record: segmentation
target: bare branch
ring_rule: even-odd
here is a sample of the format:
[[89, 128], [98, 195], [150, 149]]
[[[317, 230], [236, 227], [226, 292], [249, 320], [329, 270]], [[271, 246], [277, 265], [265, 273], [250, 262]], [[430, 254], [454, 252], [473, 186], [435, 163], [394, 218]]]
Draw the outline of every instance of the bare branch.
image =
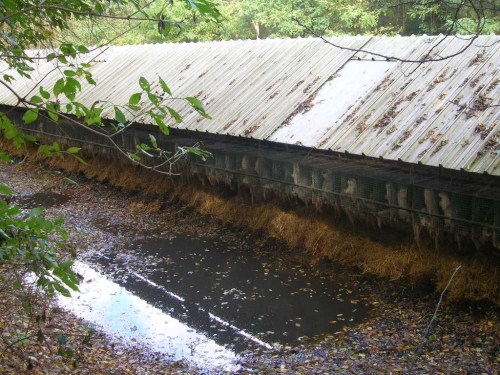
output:
[[[460, 264], [454, 271], [449, 279], [447, 284], [441, 293], [439, 300], [437, 304], [434, 312], [423, 334], [423, 338], [426, 339], [428, 336], [433, 323], [436, 318], [441, 305], [445, 294], [450, 286], [454, 278], [462, 266]], [[421, 352], [422, 347], [422, 343], [416, 348], [416, 355], [419, 356]], [[409, 370], [410, 375], [413, 371], [414, 367], [416, 363], [416, 359], [412, 364]]]
[[[373, 51], [366, 50], [362, 48], [353, 48], [339, 45], [329, 40], [325, 37], [317, 33], [311, 28], [301, 23], [298, 19], [294, 19], [294, 21], [306, 30], [310, 34], [322, 40], [326, 43], [334, 47], [344, 50], [351, 51], [357, 53], [366, 53], [375, 56], [380, 57], [388, 61], [396, 61], [404, 63], [416, 63], [420, 64], [441, 61], [447, 60], [460, 55], [473, 45], [474, 41], [480, 36], [477, 34], [472, 36], [468, 39], [468, 43], [458, 51], [452, 54], [440, 57], [433, 58], [429, 58], [428, 54], [424, 58], [419, 60], [409, 59], [405, 59], [395, 56], [382, 54], [377, 52]], [[446, 35], [444, 38], [448, 37], [450, 35]], [[442, 42], [440, 41], [438, 44]]]

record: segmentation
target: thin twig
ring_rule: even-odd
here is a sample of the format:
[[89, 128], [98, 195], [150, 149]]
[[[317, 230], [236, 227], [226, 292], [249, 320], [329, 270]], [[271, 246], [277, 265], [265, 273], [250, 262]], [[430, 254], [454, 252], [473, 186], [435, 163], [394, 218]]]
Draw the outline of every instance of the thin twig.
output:
[[433, 315], [430, 320], [423, 334], [423, 338], [424, 340], [420, 343], [415, 352], [416, 358], [412, 363], [409, 370], [410, 375], [412, 373], [417, 361], [418, 357], [420, 356], [424, 341], [428, 336], [433, 323], [436, 318], [446, 292], [450, 286], [454, 278], [462, 266], [460, 264], [454, 271], [449, 280], [446, 286], [441, 293]]
[[450, 286], [455, 276], [462, 266], [460, 265], [455, 269], [443, 291], [442, 291], [437, 305], [433, 315], [425, 331], [423, 337], [427, 338], [428, 335], [431, 328], [432, 324], [436, 318], [445, 293]]
[[[385, 59], [387, 61], [395, 61], [403, 63], [415, 63], [419, 64], [442, 61], [450, 59], [460, 55], [472, 46], [475, 40], [479, 38], [479, 34], [475, 34], [470, 37], [467, 41], [466, 45], [456, 52], [445, 56], [432, 58], [423, 58], [418, 60], [414, 59], [409, 59], [401, 58], [396, 56], [379, 53], [372, 51], [366, 50], [362, 48], [354, 48], [340, 45], [314, 31], [312, 28], [305, 25], [300, 21], [298, 19], [294, 19], [294, 21], [311, 35], [320, 39], [327, 44], [342, 50], [349, 51], [356, 53], [365, 53]], [[444, 38], [448, 37], [450, 35], [445, 35]]]

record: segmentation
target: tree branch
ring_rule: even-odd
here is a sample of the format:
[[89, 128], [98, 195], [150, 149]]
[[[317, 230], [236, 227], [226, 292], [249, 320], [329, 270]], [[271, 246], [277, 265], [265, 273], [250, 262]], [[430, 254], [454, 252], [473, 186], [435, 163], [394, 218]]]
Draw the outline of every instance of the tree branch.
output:
[[[366, 50], [362, 48], [353, 48], [339, 45], [329, 40], [325, 37], [317, 33], [311, 28], [301, 23], [298, 19], [294, 19], [294, 21], [306, 30], [310, 34], [322, 40], [326, 43], [336, 48], [343, 50], [351, 51], [357, 53], [365, 53], [370, 54], [374, 56], [380, 57], [388, 61], [396, 61], [404, 63], [416, 63], [420, 64], [447, 60], [460, 55], [461, 54], [471, 47], [473, 43], [479, 36], [478, 34], [472, 36], [468, 39], [468, 43], [458, 51], [452, 54], [443, 57], [431, 58], [427, 58], [428, 54], [424, 58], [419, 60], [409, 59], [404, 59], [396, 56], [388, 55], [383, 54], [372, 51]], [[445, 35], [444, 39], [449, 36], [450, 35]], [[439, 40], [438, 44], [442, 42]]]
[[[153, 165], [148, 165], [130, 157], [128, 153], [124, 150], [115, 142], [113, 138], [116, 134], [109, 135], [84, 124], [76, 120], [71, 116], [66, 114], [48, 109], [41, 104], [34, 104], [22, 97], [7, 84], [4, 81], [0, 80], [0, 84], [6, 87], [17, 98], [18, 102], [16, 105], [22, 104], [27, 108], [35, 107], [41, 110], [55, 114], [73, 124], [105, 139], [123, 156], [129, 160], [134, 164], [146, 169], [170, 176], [178, 174], [172, 172], [172, 164], [179, 160], [181, 156], [185, 156], [185, 152], [176, 153], [171, 158], [167, 158], [159, 164]], [[170, 164], [169, 170], [165, 171], [158, 169], [166, 164]], [[52, 119], [48, 118], [52, 121]]]
[[[441, 293], [439, 300], [437, 304], [434, 312], [423, 334], [423, 337], [425, 340], [428, 336], [433, 323], [436, 318], [446, 292], [450, 286], [454, 278], [462, 266], [460, 264], [454, 271], [449, 279], [447, 284]], [[422, 343], [416, 348], [416, 352], [417, 358], [421, 353]], [[413, 373], [413, 370], [416, 363], [416, 358], [410, 367], [409, 372], [410, 374]]]

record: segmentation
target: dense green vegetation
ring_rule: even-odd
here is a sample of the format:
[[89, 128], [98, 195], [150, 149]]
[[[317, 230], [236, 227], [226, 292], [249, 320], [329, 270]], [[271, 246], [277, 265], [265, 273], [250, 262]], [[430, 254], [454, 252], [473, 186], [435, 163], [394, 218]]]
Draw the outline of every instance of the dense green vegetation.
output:
[[133, 6], [113, 6], [108, 10], [111, 14], [125, 18], [124, 20], [108, 19], [79, 21], [73, 23], [73, 39], [89, 44], [96, 45], [111, 38], [118, 37], [111, 43], [118, 44], [131, 44], [170, 41], [197, 41], [258, 38], [309, 36], [311, 30], [320, 35], [361, 34], [398, 34], [407, 35], [416, 34], [459, 33], [463, 35], [500, 33], [500, 13], [498, 4], [495, 0], [477, 1], [460, 1], [456, 0], [426, 1], [420, 0], [410, 1], [392, 0], [383, 2], [371, 0], [277, 0], [273, 1], [255, 0], [218, 0], [216, 4], [222, 16], [222, 23], [214, 23], [211, 18], [201, 17], [191, 7], [186, 7], [184, 2], [156, 0], [147, 8], [147, 12], [156, 18], [163, 14], [169, 19], [180, 21], [177, 25], [170, 27], [164, 35], [159, 34], [156, 29], [146, 22], [138, 25], [126, 20], [127, 15], [133, 10]]

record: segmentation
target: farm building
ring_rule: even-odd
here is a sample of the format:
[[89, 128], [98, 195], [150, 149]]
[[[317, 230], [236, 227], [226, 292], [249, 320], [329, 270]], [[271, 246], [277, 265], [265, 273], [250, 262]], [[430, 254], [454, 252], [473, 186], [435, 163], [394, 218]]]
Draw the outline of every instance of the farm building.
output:
[[[90, 69], [98, 85], [84, 84], [77, 100], [89, 106], [97, 100], [125, 105], [132, 94], [139, 91], [139, 77], [144, 76], [153, 86], [152, 90], [160, 90], [159, 76], [165, 80], [176, 97], [194, 96], [202, 100], [212, 119], [208, 120], [181, 101], [174, 103], [185, 120], [179, 124], [173, 122], [170, 136], [163, 136], [146, 112], [134, 119], [135, 125], [115, 139], [120, 146], [134, 150], [137, 143], [146, 142], [152, 133], [164, 148], [173, 151], [179, 146], [200, 142], [213, 156], [205, 161], [192, 157], [184, 173], [210, 184], [220, 184], [257, 200], [273, 198], [294, 200], [380, 231], [394, 228], [413, 233], [417, 242], [424, 238], [438, 243], [444, 238], [463, 249], [500, 249], [500, 36], [462, 37], [429, 36], [393, 37], [357, 36], [328, 38], [328, 42], [315, 38], [277, 40], [279, 39], [106, 47], [78, 58], [94, 63]], [[57, 126], [48, 118], [25, 127], [20, 120], [24, 111], [14, 94], [4, 89], [0, 95], [2, 109], [16, 107], [10, 115], [30, 132], [45, 140], [57, 139], [86, 146], [96, 152], [110, 152], [111, 146], [96, 135], [63, 121]], [[43, 61], [34, 66], [39, 80], [16, 79], [12, 87], [19, 96], [27, 98], [36, 86], [52, 87], [58, 78], [56, 63]], [[102, 114], [111, 121], [116, 117], [112, 108]], [[435, 61], [422, 63], [428, 57]]]

